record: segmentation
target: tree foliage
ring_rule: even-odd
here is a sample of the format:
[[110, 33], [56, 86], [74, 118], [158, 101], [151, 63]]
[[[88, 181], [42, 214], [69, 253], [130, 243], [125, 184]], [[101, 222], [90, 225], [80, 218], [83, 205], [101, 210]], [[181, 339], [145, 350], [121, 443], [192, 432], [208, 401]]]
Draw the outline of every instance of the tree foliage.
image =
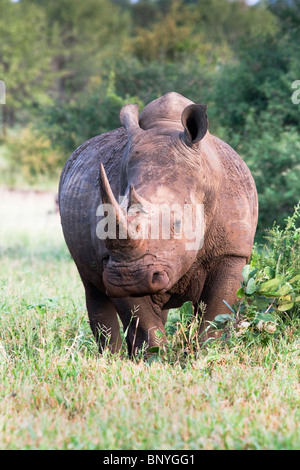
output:
[[14, 123], [17, 118], [21, 122], [24, 118], [24, 114], [28, 119], [28, 109], [34, 107], [37, 103], [46, 101], [48, 89], [51, 85], [50, 55], [47, 48], [46, 29], [46, 16], [44, 11], [31, 3], [26, 6], [22, 2], [15, 4], [8, 0], [0, 0], [0, 77], [6, 84], [6, 100], [7, 106], [3, 107], [5, 127]]
[[[30, 181], [37, 177], [39, 158], [41, 171], [52, 173], [53, 164], [59, 171], [73, 150], [85, 140], [97, 134], [119, 126], [119, 112], [124, 103], [135, 101], [142, 106], [168, 91], [176, 91], [199, 103], [207, 103], [210, 122], [210, 130], [233, 146], [249, 165], [257, 185], [260, 205], [259, 235], [276, 220], [280, 225], [291, 213], [299, 198], [299, 156], [300, 106], [292, 102], [292, 83], [300, 78], [300, 0], [261, 2], [252, 7], [242, 0], [142, 0], [132, 3], [128, 0], [63, 0], [59, 2], [49, 2], [45, 0], [0, 0], [0, 79], [6, 82], [6, 106], [0, 106], [7, 136], [4, 141], [11, 163], [10, 172], [16, 171], [16, 162], [21, 154], [20, 165], [27, 168], [23, 172]], [[27, 144], [31, 136], [34, 140], [37, 131], [40, 136], [37, 142], [40, 152]], [[50, 147], [48, 152], [40, 142], [42, 137]], [[28, 126], [29, 131], [18, 131], [19, 126]], [[37, 155], [27, 158], [25, 149]]]

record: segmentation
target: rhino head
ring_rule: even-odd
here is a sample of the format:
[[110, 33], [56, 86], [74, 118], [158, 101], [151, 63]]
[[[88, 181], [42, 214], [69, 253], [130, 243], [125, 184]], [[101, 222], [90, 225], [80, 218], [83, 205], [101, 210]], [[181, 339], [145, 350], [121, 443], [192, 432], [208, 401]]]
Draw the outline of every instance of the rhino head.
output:
[[[199, 176], [203, 171], [200, 155], [201, 142], [207, 131], [208, 125], [205, 105], [196, 105], [179, 95], [169, 96], [165, 100], [160, 99], [153, 102], [144, 109], [139, 117], [137, 105], [128, 105], [121, 109], [120, 119], [128, 134], [128, 142], [121, 160], [119, 194], [114, 195], [102, 163], [100, 171], [100, 181], [102, 201], [104, 205], [102, 214], [107, 213], [108, 220], [102, 219], [97, 234], [99, 238], [104, 238], [108, 254], [103, 261], [103, 280], [107, 293], [111, 297], [141, 296], [168, 292], [190, 268], [195, 260], [203, 239], [204, 228], [203, 207], [205, 200], [205, 192], [199, 181]], [[111, 222], [111, 230], [103, 227]]]

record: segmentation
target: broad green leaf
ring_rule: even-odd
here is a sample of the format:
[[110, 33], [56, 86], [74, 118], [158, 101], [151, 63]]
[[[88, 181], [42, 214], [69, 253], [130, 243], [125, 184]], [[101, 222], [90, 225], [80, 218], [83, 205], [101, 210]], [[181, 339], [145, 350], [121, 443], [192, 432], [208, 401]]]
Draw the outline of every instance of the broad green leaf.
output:
[[245, 291], [246, 294], [249, 295], [253, 294], [256, 290], [256, 284], [254, 279], [252, 278], [251, 277], [247, 283], [247, 285]]
[[252, 270], [249, 274], [249, 278], [255, 277], [253, 276], [257, 273], [258, 269], [256, 268]]
[[289, 280], [289, 283], [292, 283], [298, 280], [300, 280], [300, 274], [293, 277], [293, 278]]
[[168, 321], [171, 321], [173, 323], [179, 322], [181, 319], [179, 312], [180, 311], [173, 309], [175, 310], [170, 310], [168, 316]]
[[279, 287], [281, 283], [281, 279], [277, 278], [273, 278], [275, 279], [271, 279], [263, 283], [259, 286], [259, 291], [262, 292], [276, 291]]
[[277, 294], [285, 295], [289, 293], [291, 291], [291, 287], [289, 285], [286, 285], [282, 286], [279, 290], [278, 288]]
[[268, 298], [281, 297], [281, 294], [278, 294], [278, 292], [274, 292], [270, 291], [268, 292], [264, 292], [258, 291], [266, 297]]
[[242, 275], [244, 283], [247, 283], [249, 277], [250, 269], [251, 269], [250, 265], [245, 265], [242, 270]]
[[276, 306], [276, 310], [283, 311], [289, 310], [290, 309], [294, 306], [294, 302], [289, 302], [291, 303], [286, 303], [280, 304], [277, 308]]
[[292, 297], [294, 296], [290, 295], [284, 295], [282, 296], [277, 300], [281, 303], [288, 303], [292, 301], [293, 300]]
[[226, 314], [221, 314], [216, 316], [213, 322], [217, 328], [224, 328], [228, 322], [233, 321], [234, 319], [234, 315]]
[[241, 288], [237, 290], [237, 297], [239, 298], [243, 298], [245, 294], [244, 290], [245, 289]]
[[148, 349], [149, 354], [150, 353], [155, 353], [155, 354], [159, 353], [160, 349], [158, 346], [155, 346]]
[[269, 321], [274, 321], [274, 317], [269, 313], [258, 313], [256, 318], [255, 322], [257, 322], [261, 320], [266, 322]]
[[220, 314], [216, 316], [214, 320], [215, 321], [219, 322], [224, 323], [228, 321], [232, 321], [233, 319], [233, 315], [227, 314]]
[[270, 299], [267, 297], [261, 297], [257, 296], [255, 299], [255, 304], [258, 308], [258, 309], [262, 310], [266, 310], [270, 304]]
[[271, 279], [274, 278], [275, 274], [275, 270], [274, 269], [270, 267], [266, 267], [264, 270], [265, 274]]
[[187, 303], [186, 301], [181, 309], [182, 312], [184, 312], [184, 315], [187, 316], [193, 316], [194, 314], [194, 310], [192, 302], [188, 301]]

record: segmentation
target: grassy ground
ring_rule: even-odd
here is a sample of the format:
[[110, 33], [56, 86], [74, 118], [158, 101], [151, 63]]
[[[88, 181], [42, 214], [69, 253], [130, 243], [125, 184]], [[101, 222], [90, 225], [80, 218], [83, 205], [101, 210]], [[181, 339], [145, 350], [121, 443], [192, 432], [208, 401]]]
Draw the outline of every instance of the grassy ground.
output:
[[300, 445], [299, 412], [299, 345], [295, 331], [289, 329], [280, 342], [274, 342], [265, 347], [257, 345], [228, 347], [221, 343], [212, 344], [195, 359], [187, 357], [185, 365], [168, 361], [148, 363], [140, 361], [135, 362], [121, 356], [99, 355], [88, 325], [82, 288], [78, 275], [65, 247], [55, 207], [54, 193], [17, 193], [0, 190], [0, 254], [0, 449], [177, 449], [298, 449]]

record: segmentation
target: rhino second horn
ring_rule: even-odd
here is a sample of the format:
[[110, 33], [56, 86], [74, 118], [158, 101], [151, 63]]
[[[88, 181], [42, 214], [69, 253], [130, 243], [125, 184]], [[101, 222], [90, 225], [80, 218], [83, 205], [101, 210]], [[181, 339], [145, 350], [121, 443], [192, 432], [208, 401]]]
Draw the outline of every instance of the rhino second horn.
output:
[[144, 203], [144, 199], [138, 195], [137, 191], [135, 189], [133, 184], [131, 182], [129, 193], [129, 207], [135, 204], [139, 204], [143, 205]]
[[153, 213], [156, 211], [155, 205], [148, 201], [138, 194], [133, 184], [131, 183], [129, 191], [128, 206], [128, 211], [131, 206], [138, 205], [141, 211], [146, 214]]

